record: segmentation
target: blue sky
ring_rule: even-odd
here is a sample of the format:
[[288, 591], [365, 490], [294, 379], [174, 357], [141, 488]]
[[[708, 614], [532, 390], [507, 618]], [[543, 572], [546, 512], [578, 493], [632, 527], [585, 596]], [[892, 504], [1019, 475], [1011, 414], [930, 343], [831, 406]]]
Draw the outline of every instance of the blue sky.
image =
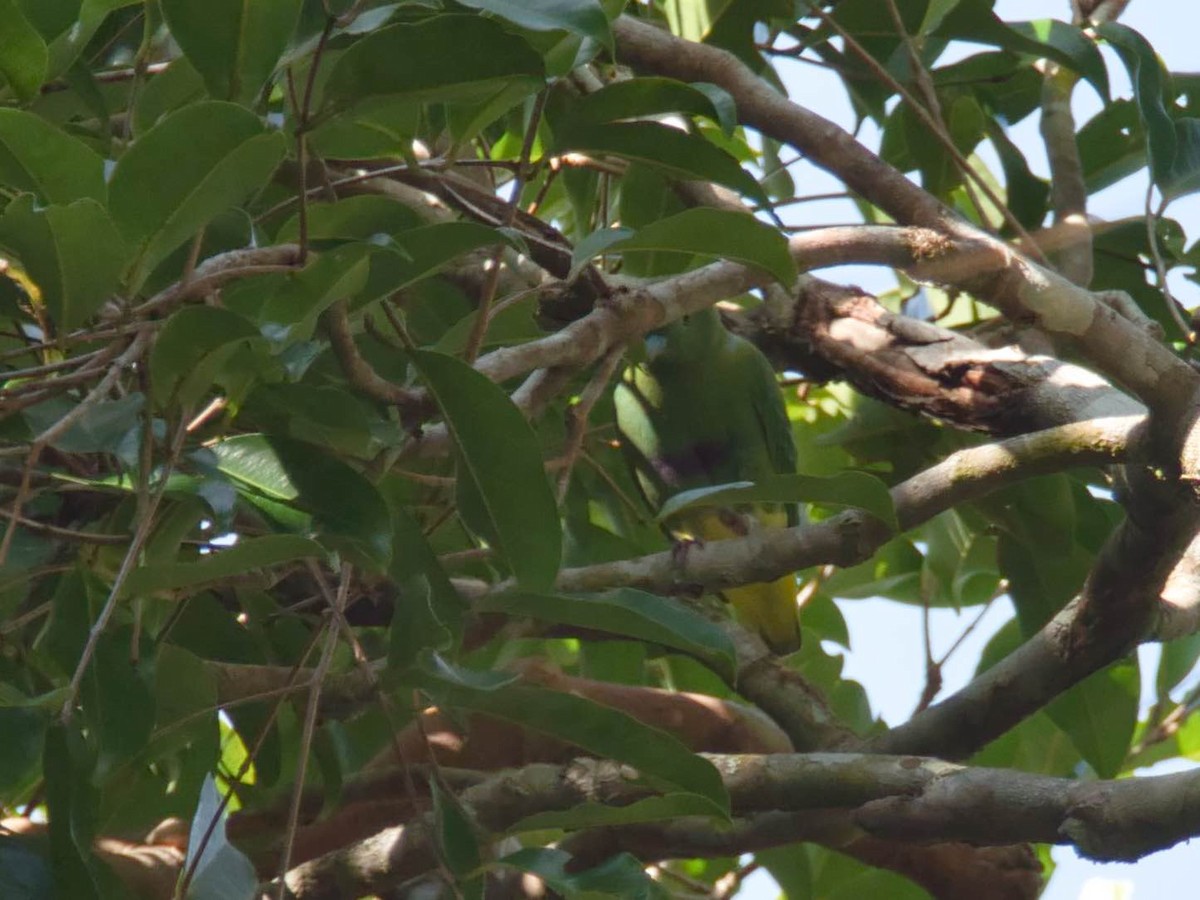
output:
[[[865, 685], [876, 712], [892, 725], [910, 716], [924, 684], [920, 610], [885, 601], [867, 600], [840, 603], [849, 625], [853, 650], [846, 659], [845, 674]], [[1200, 864], [1200, 848], [1193, 843], [1155, 854], [1137, 863], [1100, 865], [1081, 860], [1070, 850], [1059, 848], [1053, 852], [1058, 868], [1042, 900], [1145, 900], [1180, 895], [1180, 886], [1194, 879]], [[1121, 21], [1145, 35], [1173, 71], [1196, 70], [1196, 43], [1200, 36], [1200, 3], [1163, 0], [1132, 0]], [[850, 129], [854, 127], [854, 117], [838, 80], [814, 66], [793, 64], [781, 70], [792, 98]], [[985, 643], [1013, 613], [1007, 601], [998, 602], [946, 666], [943, 696], [967, 683]], [[1135, 215], [1143, 208], [1146, 184], [1144, 172], [1106, 189], [1090, 201], [1089, 213], [1106, 219]], [[1007, 21], [1069, 15], [1069, 0], [998, 0], [995, 11]], [[857, 221], [855, 209], [842, 200], [803, 205], [788, 210], [791, 222]], [[977, 611], [968, 611], [961, 617], [947, 609], [933, 612], [931, 628], [935, 657], [952, 643]], [[1024, 150], [1035, 173], [1045, 176], [1048, 170], [1034, 115], [1013, 128], [1010, 135]], [[821, 272], [824, 277], [883, 291], [895, 284], [888, 274], [878, 269], [849, 267]], [[790, 169], [803, 194], [841, 190], [837, 181], [802, 162]], [[1181, 221], [1192, 242], [1200, 235], [1200, 195], [1174, 203], [1168, 214]], [[1100, 109], [1101, 100], [1089, 87], [1077, 89], [1074, 107], [1078, 125]], [[1170, 282], [1177, 298], [1189, 308], [1200, 304], [1196, 285], [1175, 275]], [[740, 896], [754, 900], [778, 894], [768, 877], [755, 875]], [[1131, 96], [1124, 68], [1109, 54], [1113, 96]], [[1141, 657], [1144, 681], [1153, 678], [1158, 656], [1157, 648], [1142, 648]], [[859, 135], [868, 144], [877, 148], [878, 136], [865, 127]], [[1186, 763], [1173, 765], [1173, 769], [1188, 768]]]

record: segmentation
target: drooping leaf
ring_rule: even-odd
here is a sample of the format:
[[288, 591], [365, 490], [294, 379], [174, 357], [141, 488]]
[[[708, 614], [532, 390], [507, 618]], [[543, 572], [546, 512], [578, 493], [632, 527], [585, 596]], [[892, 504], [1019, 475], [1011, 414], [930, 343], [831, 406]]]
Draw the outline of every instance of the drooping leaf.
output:
[[736, 111], [732, 98], [722, 89], [714, 85], [701, 83], [690, 84], [669, 78], [645, 76], [609, 83], [599, 90], [586, 95], [570, 106], [569, 114], [572, 118], [592, 123], [604, 123], [670, 113], [679, 113], [704, 116], [716, 123], [728, 134], [736, 125]]
[[216, 99], [249, 102], [255, 98], [274, 69], [296, 25], [302, 0], [258, 0], [248, 3], [243, 0], [162, 0], [162, 11], [173, 36], [189, 60], [202, 75], [211, 96]]
[[[456, 446], [459, 462], [458, 482], [461, 513], [471, 519], [469, 525], [497, 547], [523, 588], [542, 591], [553, 583], [561, 558], [561, 537], [556, 504], [542, 465], [540, 446], [532, 430], [507, 395], [481, 373], [457, 359], [434, 351], [414, 351], [412, 359], [441, 409]], [[475, 503], [462, 507], [463, 490], [470, 490]], [[504, 441], [496, 441], [496, 435], [504, 435]]]
[[346, 463], [312, 444], [280, 436], [270, 436], [268, 440], [291, 483], [298, 492], [298, 502], [314, 515], [318, 536], [330, 542], [334, 548], [349, 552], [372, 567], [385, 568], [390, 561], [392, 550], [392, 529], [390, 511], [375, 486], [362, 474]]
[[25, 194], [9, 204], [0, 218], [0, 244], [14, 252], [40, 290], [48, 311], [62, 334], [74, 330], [98, 310], [116, 287], [127, 260], [127, 247], [101, 204], [90, 198], [78, 200], [67, 205], [56, 205], [35, 209], [32, 195]]

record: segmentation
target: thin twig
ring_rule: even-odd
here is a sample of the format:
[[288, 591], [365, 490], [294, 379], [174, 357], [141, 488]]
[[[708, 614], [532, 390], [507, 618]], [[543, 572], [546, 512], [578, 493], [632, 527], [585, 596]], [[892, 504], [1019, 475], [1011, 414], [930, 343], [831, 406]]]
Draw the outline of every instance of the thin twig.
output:
[[[286, 826], [280, 861], [278, 899], [285, 900], [287, 893], [286, 874], [289, 869], [294, 840], [297, 833], [307, 766], [315, 731], [321, 690], [330, 669], [344, 620], [341, 615], [332, 615], [327, 627], [325, 644], [313, 675], [312, 687], [308, 696], [299, 749], [294, 789]], [[343, 570], [334, 608], [336, 614], [344, 612], [353, 570], [347, 563]]]

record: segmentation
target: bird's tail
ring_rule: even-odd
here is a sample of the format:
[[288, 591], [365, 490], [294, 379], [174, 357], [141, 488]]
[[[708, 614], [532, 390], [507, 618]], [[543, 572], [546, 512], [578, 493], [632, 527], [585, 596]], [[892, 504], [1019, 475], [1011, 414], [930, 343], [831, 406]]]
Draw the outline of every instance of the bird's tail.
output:
[[722, 591], [722, 596], [733, 606], [736, 617], [743, 625], [756, 631], [776, 654], [783, 655], [798, 650], [802, 641], [796, 605], [797, 586], [795, 577], [790, 574], [773, 582], [751, 584]]

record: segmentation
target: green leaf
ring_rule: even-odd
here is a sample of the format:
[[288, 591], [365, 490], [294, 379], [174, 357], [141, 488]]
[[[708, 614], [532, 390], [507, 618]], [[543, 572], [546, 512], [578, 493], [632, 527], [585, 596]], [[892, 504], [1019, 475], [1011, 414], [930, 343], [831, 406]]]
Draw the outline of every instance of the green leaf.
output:
[[[384, 196], [370, 194], [345, 198], [334, 202], [311, 204], [308, 209], [308, 236], [311, 241], [369, 241], [374, 244], [382, 244], [377, 235], [392, 235], [419, 226], [422, 221], [415, 211], [398, 201]], [[286, 221], [276, 235], [276, 242], [297, 241], [300, 230], [299, 214]]]
[[608, 154], [643, 163], [658, 169], [671, 177], [692, 180], [710, 181], [729, 187], [767, 206], [770, 202], [760, 185], [734, 158], [702, 136], [654, 122], [613, 122], [601, 124], [569, 120], [555, 134], [553, 153], [559, 155], [572, 151], [593, 154]]
[[34, 842], [10, 835], [0, 835], [0, 895], [13, 900], [55, 900], [55, 879], [49, 861]]
[[461, 5], [497, 15], [521, 27], [537, 31], [563, 30], [593, 40], [611, 50], [613, 43], [608, 17], [597, 0], [460, 0]]
[[95, 833], [95, 820], [98, 790], [90, 781], [91, 766], [84, 738], [75, 727], [57, 723], [47, 730], [43, 760], [45, 802], [48, 814], [51, 869], [54, 873], [56, 897], [68, 896], [82, 900], [96, 900], [108, 894], [101, 886], [112, 887], [113, 876], [92, 854], [91, 843]]
[[474, 827], [465, 810], [454, 796], [443, 789], [436, 779], [430, 779], [430, 785], [434, 814], [438, 829], [437, 836], [444, 860], [451, 873], [461, 878], [475, 872], [481, 864], [482, 858], [478, 837]]
[[1135, 660], [1121, 660], [1090, 676], [1053, 701], [1045, 710], [1050, 718], [1065, 731], [1083, 757], [1101, 778], [1113, 778], [1120, 774], [1137, 722], [1140, 685], [1139, 668]]
[[213, 98], [248, 103], [254, 101], [274, 69], [296, 26], [302, 3], [297, 0], [161, 0], [162, 12], [174, 38], [187, 57], [202, 75]]
[[151, 744], [154, 757], [161, 759], [169, 754], [173, 772], [173, 790], [189, 797], [200, 788], [208, 774], [216, 768], [220, 755], [220, 731], [218, 717], [218, 695], [216, 679], [212, 671], [200, 657], [178, 646], [164, 643], [159, 646], [155, 664], [155, 734]]
[[49, 59], [47, 47], [42, 37], [25, 16], [14, 0], [0, 0], [0, 51], [0, 72], [19, 98], [28, 102], [36, 97], [47, 73]]
[[592, 595], [556, 595], [509, 592], [488, 596], [475, 605], [478, 610], [504, 613], [510, 616], [522, 616], [649, 641], [693, 655], [703, 660], [729, 681], [733, 680], [736, 656], [732, 642], [720, 627], [677, 601], [631, 589], [619, 589]]
[[267, 438], [261, 434], [246, 434], [232, 437], [217, 443], [211, 448], [218, 459], [218, 469], [225, 474], [269, 497], [285, 501], [294, 500], [299, 494]]
[[49, 718], [45, 711], [12, 705], [0, 707], [0, 732], [6, 736], [0, 743], [0, 796], [6, 805], [15, 805], [16, 801], [40, 779], [40, 765]]
[[0, 182], [12, 189], [33, 192], [43, 203], [66, 204], [85, 197], [104, 202], [108, 193], [104, 180], [104, 159], [86, 144], [62, 131], [38, 116], [21, 110], [0, 108]]
[[770, 274], [786, 287], [790, 287], [796, 279], [796, 267], [789, 253], [786, 239], [775, 229], [746, 214], [708, 208], [694, 208], [644, 226], [633, 235], [607, 241], [608, 231], [596, 233], [605, 236], [604, 247], [596, 247], [596, 234], [589, 236], [576, 252], [572, 268], [582, 267], [592, 255], [601, 251], [640, 252], [677, 252], [727, 259], [761, 268]]
[[670, 793], [660, 796], [649, 797], [624, 806], [618, 807], [589, 802], [567, 810], [537, 813], [519, 821], [507, 829], [508, 834], [554, 829], [577, 830], [676, 820], [686, 816], [707, 816], [712, 814], [712, 806], [707, 800], [694, 794], [684, 793]]
[[777, 475], [754, 482], [736, 482], [684, 491], [669, 498], [660, 509], [657, 518], [662, 521], [688, 508], [762, 502], [789, 503], [803, 502], [862, 509], [898, 531], [898, 524], [890, 493], [881, 479], [863, 472], [844, 472], [833, 476]]
[[729, 798], [717, 770], [708, 761], [696, 755], [674, 737], [619, 711], [571, 694], [503, 680], [497, 673], [483, 673], [457, 667], [435, 658], [417, 681], [417, 686], [431, 695], [440, 707], [474, 711], [511, 722], [560, 739], [595, 754], [630, 764], [651, 784], [666, 791], [680, 790], [701, 796], [711, 802], [713, 815], [727, 815]]
[[[51, 444], [56, 448], [68, 453], [112, 453], [138, 425], [145, 398], [141, 393], [135, 392], [115, 400], [98, 402], [89, 406], [69, 429]], [[24, 416], [34, 431], [39, 433], [49, 428], [74, 407], [59, 397], [23, 411]]]
[[505, 392], [483, 375], [456, 358], [432, 351], [414, 351], [410, 356], [442, 412], [458, 452], [458, 483], [461, 514], [468, 519], [471, 527], [494, 544], [523, 588], [536, 591], [548, 588], [555, 580], [561, 559], [561, 536], [556, 503], [543, 468], [540, 445], [533, 431]]
[[511, 237], [500, 230], [472, 222], [446, 222], [412, 229], [393, 236], [392, 243], [401, 262], [393, 276], [397, 290], [439, 271], [456, 258], [473, 250], [502, 243], [516, 246]]
[[261, 188], [286, 154], [286, 141], [281, 133], [266, 131], [256, 115], [235, 104], [215, 101], [193, 104], [168, 115], [137, 140], [116, 165], [110, 185], [110, 211], [127, 240], [140, 246], [135, 285], [174, 249], [193, 236], [210, 221]]
[[[262, 323], [291, 326], [310, 321], [339, 299], [356, 295], [366, 285], [371, 267], [371, 248], [363, 244], [351, 244], [330, 249], [319, 254], [313, 254], [304, 269], [284, 275], [277, 289], [266, 299], [258, 313], [257, 320]], [[273, 331], [272, 338], [278, 339]]]
[[468, 603], [453, 586], [418, 522], [406, 506], [409, 484], [397, 475], [381, 481], [380, 489], [392, 512], [393, 550], [390, 573], [397, 589], [389, 635], [388, 666], [395, 670], [403, 670], [415, 663], [422, 652], [430, 649], [445, 650], [454, 647], [460, 639]]
[[127, 248], [102, 205], [91, 198], [78, 200], [68, 205], [54, 205], [35, 210], [33, 196], [26, 193], [8, 205], [0, 219], [0, 244], [12, 249], [41, 291], [47, 309], [62, 334], [80, 326], [97, 311], [117, 286], [127, 258]]
[[1135, 100], [1144, 126], [1148, 143], [1152, 179], [1166, 199], [1174, 199], [1200, 189], [1200, 119], [1190, 118], [1173, 119], [1167, 108], [1173, 105], [1173, 92], [1170, 87], [1170, 78], [1150, 43], [1134, 29], [1117, 23], [1106, 23], [1096, 29], [1116, 50], [1128, 70], [1133, 83]]
[[596, 124], [641, 118], [666, 113], [680, 113], [707, 117], [719, 125], [725, 134], [731, 134], [737, 123], [735, 104], [729, 94], [717, 86], [703, 83], [691, 84], [664, 77], [647, 76], [612, 82], [594, 92], [573, 100], [568, 112], [570, 119]]
[[[544, 70], [541, 58], [523, 39], [506, 31], [498, 22], [475, 15], [441, 15], [413, 24], [397, 24], [377, 30], [351, 46], [334, 63], [324, 89], [325, 106], [346, 106], [365, 99], [385, 95], [423, 101], [450, 100], [494, 91], [504, 83], [523, 80], [532, 87], [541, 86]], [[487, 48], [487, 52], [462, 52], [464, 48]]]
[[289, 438], [271, 435], [268, 439], [291, 482], [299, 492], [299, 503], [314, 515], [318, 533], [336, 549], [349, 552], [374, 568], [386, 568], [391, 558], [393, 537], [390, 511], [375, 486], [357, 470], [313, 445]]
[[324, 558], [325, 550], [314, 541], [297, 535], [278, 534], [242, 539], [232, 546], [212, 551], [196, 562], [172, 562], [143, 566], [133, 571], [126, 582], [126, 595], [137, 596], [214, 582], [257, 569], [265, 569], [301, 558]]
[[171, 316], [160, 332], [151, 353], [149, 367], [154, 398], [161, 406], [175, 400], [186, 406], [193, 405], [212, 389], [217, 369], [221, 367], [239, 343], [259, 337], [259, 331], [244, 318], [224, 308], [208, 306], [191, 306], [180, 309]]
[[577, 871], [569, 865], [574, 858], [565, 851], [552, 848], [531, 848], [521, 849], [497, 861], [495, 865], [533, 874], [543, 881], [551, 890], [569, 900], [609, 896], [634, 900], [667, 900], [671, 895], [645, 872], [643, 863], [629, 853], [621, 853], [611, 857], [593, 868]]

